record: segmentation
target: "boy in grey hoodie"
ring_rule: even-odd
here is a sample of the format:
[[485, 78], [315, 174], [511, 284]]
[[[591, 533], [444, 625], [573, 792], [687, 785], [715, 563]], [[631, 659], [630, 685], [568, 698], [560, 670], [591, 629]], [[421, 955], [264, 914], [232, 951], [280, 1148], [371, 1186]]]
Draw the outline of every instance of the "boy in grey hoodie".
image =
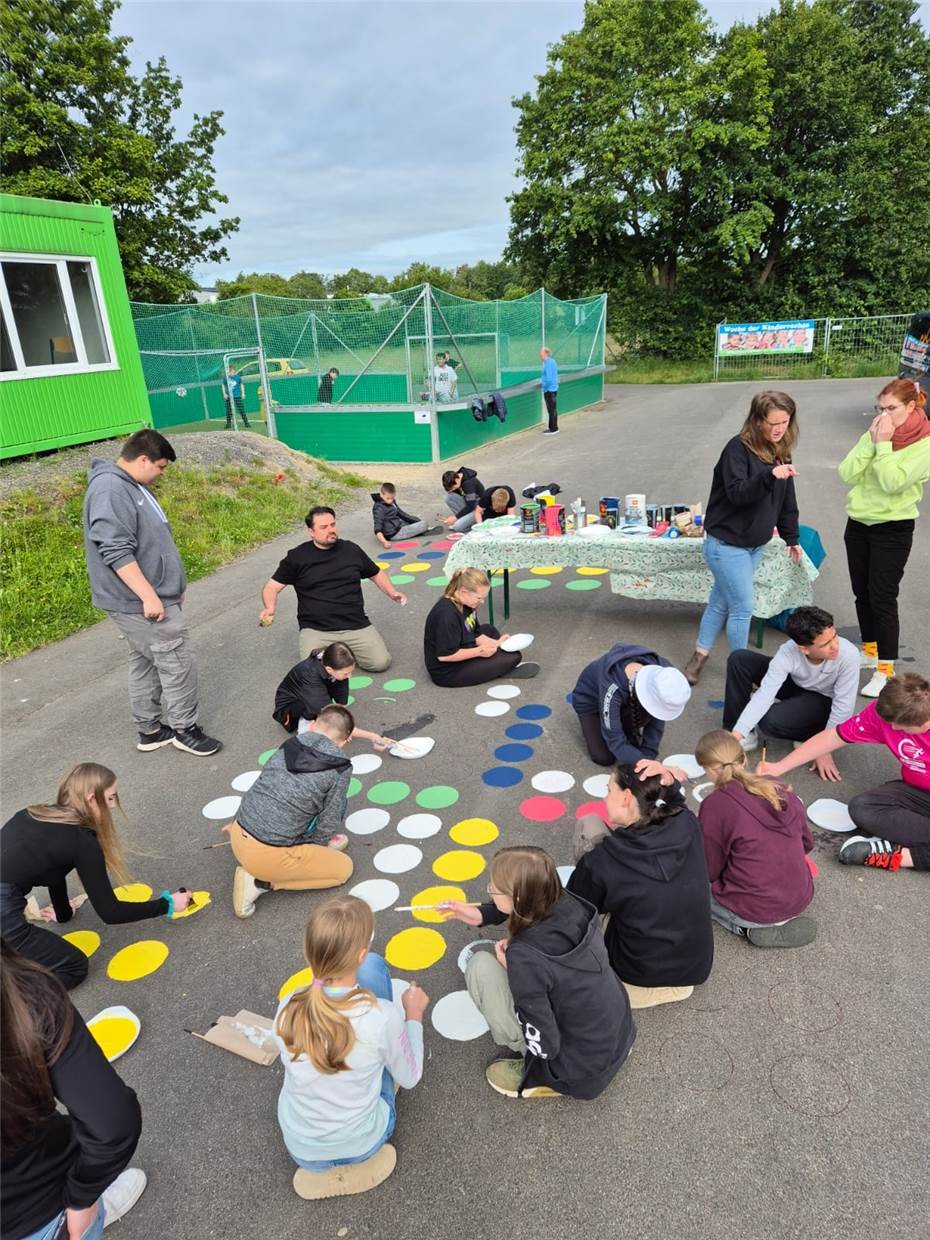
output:
[[[127, 440], [116, 463], [98, 458], [92, 460], [83, 510], [83, 527], [87, 569], [94, 606], [108, 613], [127, 642], [129, 653], [129, 695], [131, 712], [139, 733], [138, 750], [151, 751], [170, 744], [196, 756], [210, 756], [222, 747], [220, 742], [205, 735], [198, 725], [197, 675], [189, 631], [180, 614], [188, 581], [167, 518], [149, 487], [177, 457], [169, 441], [155, 430], [139, 430]], [[163, 703], [168, 723], [162, 720]]]

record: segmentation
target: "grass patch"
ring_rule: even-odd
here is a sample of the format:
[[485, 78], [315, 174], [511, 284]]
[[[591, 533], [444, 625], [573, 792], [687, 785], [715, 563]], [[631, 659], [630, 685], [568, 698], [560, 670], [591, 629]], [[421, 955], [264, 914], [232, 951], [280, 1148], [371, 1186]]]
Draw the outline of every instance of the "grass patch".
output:
[[[54, 481], [42, 495], [33, 490], [17, 492], [0, 503], [4, 535], [0, 569], [0, 659], [7, 660], [63, 638], [100, 620], [104, 615], [91, 604], [83, 549], [82, 510], [87, 476], [82, 472]], [[158, 496], [170, 518], [175, 539], [191, 581], [207, 575], [240, 554], [290, 529], [313, 504], [338, 505], [355, 487], [373, 485], [359, 475], [345, 473], [330, 466], [321, 467], [322, 482], [315, 487], [288, 470], [276, 486], [274, 475], [231, 464], [201, 471], [175, 463], [157, 486]]]
[[[718, 381], [766, 381], [830, 378], [885, 377], [895, 372], [898, 363], [888, 358], [871, 359], [830, 354], [828, 373], [824, 376], [822, 359], [803, 361], [792, 359], [779, 363], [774, 357], [767, 364], [761, 358], [757, 364], [744, 363], [737, 367], [723, 363]], [[605, 382], [635, 384], [670, 384], [703, 383], [713, 381], [713, 359], [677, 360], [632, 357], [623, 361], [605, 375]]]

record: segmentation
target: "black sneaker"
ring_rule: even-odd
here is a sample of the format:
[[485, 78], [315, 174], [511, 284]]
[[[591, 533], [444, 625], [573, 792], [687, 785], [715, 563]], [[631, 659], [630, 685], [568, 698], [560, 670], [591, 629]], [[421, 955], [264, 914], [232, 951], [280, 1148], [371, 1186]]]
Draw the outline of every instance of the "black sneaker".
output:
[[540, 670], [540, 664], [533, 662], [523, 662], [516, 667], [513, 671], [509, 673], [509, 678], [514, 679], [528, 679], [535, 678], [538, 674]]
[[849, 838], [841, 847], [838, 854], [838, 860], [845, 865], [861, 865], [889, 870], [893, 872], [898, 870], [901, 863], [902, 851], [900, 847], [885, 839], [855, 835]]
[[816, 922], [812, 918], [803, 915], [795, 917], [780, 925], [765, 926], [748, 928], [747, 939], [756, 946], [767, 948], [795, 948], [807, 945], [815, 940], [817, 932]]
[[139, 741], [136, 748], [140, 751], [147, 752], [156, 750], [172, 743], [175, 738], [175, 730], [162, 723], [157, 731], [152, 733], [139, 732]]
[[194, 725], [188, 729], [176, 731], [173, 737], [173, 743], [176, 748], [197, 756], [210, 756], [222, 749], [222, 743], [216, 739], [208, 737], [198, 725]]
[[559, 429], [552, 430], [548, 429], [543, 432], [544, 435], [556, 435], [559, 433]]

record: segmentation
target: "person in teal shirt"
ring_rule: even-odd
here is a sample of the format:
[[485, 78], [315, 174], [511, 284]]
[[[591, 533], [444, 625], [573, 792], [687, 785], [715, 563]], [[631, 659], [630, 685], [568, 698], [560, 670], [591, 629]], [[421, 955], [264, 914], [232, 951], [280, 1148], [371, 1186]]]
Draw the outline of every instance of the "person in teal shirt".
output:
[[559, 433], [557, 407], [557, 396], [559, 385], [558, 369], [557, 364], [549, 349], [544, 346], [540, 351], [540, 358], [543, 364], [541, 376], [543, 395], [548, 417], [548, 427], [544, 434], [552, 435]]

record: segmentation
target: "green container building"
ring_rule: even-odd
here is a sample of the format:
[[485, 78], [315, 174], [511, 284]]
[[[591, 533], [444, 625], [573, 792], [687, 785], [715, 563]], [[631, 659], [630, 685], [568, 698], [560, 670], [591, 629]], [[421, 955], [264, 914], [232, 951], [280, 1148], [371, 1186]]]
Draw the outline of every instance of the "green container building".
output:
[[110, 209], [105, 207], [0, 194], [0, 459], [126, 434], [153, 423]]

